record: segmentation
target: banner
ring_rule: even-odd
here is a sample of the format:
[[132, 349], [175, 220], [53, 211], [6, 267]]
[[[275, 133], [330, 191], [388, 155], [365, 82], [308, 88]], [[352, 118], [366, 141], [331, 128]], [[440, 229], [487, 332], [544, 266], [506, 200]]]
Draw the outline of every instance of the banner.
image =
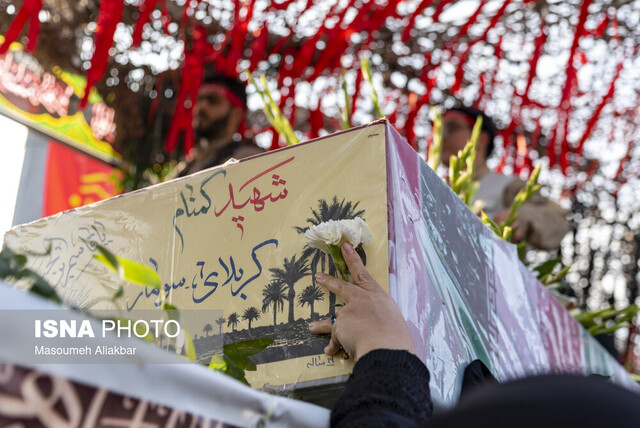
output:
[[84, 92], [84, 78], [70, 74], [58, 68], [52, 73], [44, 70], [32, 56], [20, 50], [11, 50], [0, 57], [0, 112], [44, 133], [57, 140], [61, 141], [105, 162], [116, 163], [120, 158], [111, 145], [115, 140], [114, 110], [108, 107], [96, 93], [90, 97], [91, 104], [85, 109], [79, 110], [79, 102]]
[[101, 200], [109, 198], [117, 194], [115, 169], [111, 166], [88, 156], [80, 152], [54, 141], [48, 141], [46, 165], [44, 182], [43, 207], [42, 216], [46, 217], [69, 209], [76, 208]]
[[253, 358], [258, 365], [257, 372], [247, 372], [247, 378], [253, 387], [295, 384], [299, 387], [318, 380], [346, 376], [354, 364], [342, 353], [332, 358], [322, 353], [329, 339], [309, 334], [308, 323], [340, 310], [336, 298], [317, 285], [311, 273], [315, 270], [329, 272], [331, 260], [319, 250], [308, 249], [303, 234], [305, 229], [322, 221], [358, 217], [365, 220], [374, 237], [372, 243], [364, 247], [367, 265], [381, 284], [388, 289], [387, 220], [385, 142], [384, 123], [371, 126], [256, 156], [108, 200], [14, 229], [6, 235], [5, 243], [17, 251], [52, 249], [49, 255], [33, 260], [33, 267], [49, 281], [68, 304], [80, 307], [97, 298], [113, 296], [119, 285], [116, 275], [95, 259], [97, 242], [118, 256], [138, 261], [157, 271], [164, 285], [162, 290], [128, 286], [119, 304], [124, 311], [159, 308], [163, 297], [180, 310], [198, 309], [223, 310], [223, 316], [212, 317], [202, 330], [192, 332], [199, 361], [207, 365], [215, 352], [216, 336], [223, 335], [225, 344], [267, 336], [276, 342]]

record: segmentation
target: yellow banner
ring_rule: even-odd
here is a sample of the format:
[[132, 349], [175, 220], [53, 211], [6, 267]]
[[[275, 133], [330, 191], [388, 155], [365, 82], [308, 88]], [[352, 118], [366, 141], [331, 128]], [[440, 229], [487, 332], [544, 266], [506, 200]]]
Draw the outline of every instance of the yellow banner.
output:
[[112, 146], [115, 140], [115, 111], [107, 106], [95, 92], [89, 100], [93, 103], [83, 110], [78, 109], [79, 101], [85, 92], [79, 87], [84, 84], [84, 79], [65, 72], [56, 67], [53, 74], [44, 70], [32, 56], [22, 51], [21, 46], [14, 43], [11, 50], [0, 57], [0, 112], [12, 117], [56, 139], [72, 146], [86, 153], [111, 163], [117, 162], [120, 157]]
[[[327, 358], [322, 353], [328, 337], [315, 337], [308, 332], [308, 323], [340, 309], [326, 291], [313, 283], [311, 273], [315, 270], [328, 272], [331, 261], [319, 251], [305, 247], [304, 229], [323, 221], [358, 216], [365, 220], [373, 236], [372, 244], [364, 246], [367, 266], [373, 276], [388, 290], [388, 252], [385, 135], [384, 122], [375, 124], [262, 155], [98, 203], [14, 229], [6, 235], [5, 242], [17, 251], [41, 251], [51, 244], [52, 254], [31, 263], [33, 267], [55, 285], [65, 301], [81, 306], [97, 297], [112, 295], [118, 286], [115, 275], [92, 257], [96, 250], [86, 243], [94, 241], [108, 248], [117, 255], [143, 263], [157, 270], [163, 282], [167, 300], [180, 310], [197, 309], [223, 310], [223, 317], [212, 319], [198, 331], [191, 331], [198, 354], [210, 354], [207, 345], [217, 334], [223, 334], [225, 343], [267, 336], [275, 338], [275, 343], [254, 358], [259, 364], [257, 372], [247, 374], [252, 386], [291, 384], [343, 375], [350, 372], [352, 363], [341, 356]], [[122, 305], [126, 310], [157, 308], [160, 304], [160, 291], [130, 285], [126, 290]]]

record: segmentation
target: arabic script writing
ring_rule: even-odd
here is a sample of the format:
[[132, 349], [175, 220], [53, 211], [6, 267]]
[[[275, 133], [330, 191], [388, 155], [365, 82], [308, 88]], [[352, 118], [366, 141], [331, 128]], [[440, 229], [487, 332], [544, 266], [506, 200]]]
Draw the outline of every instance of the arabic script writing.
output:
[[[240, 296], [245, 301], [247, 297], [243, 290], [263, 274], [263, 265], [257, 254], [269, 246], [277, 247], [279, 242], [275, 239], [268, 239], [253, 247], [250, 257], [252, 261], [251, 265], [245, 270], [237, 264], [232, 256], [218, 258], [213, 264], [199, 259], [195, 264], [196, 271], [193, 275], [183, 276], [176, 282], [165, 283], [162, 289], [166, 299], [170, 298], [172, 292], [183, 290], [191, 290], [191, 298], [194, 303], [199, 304], [211, 298], [218, 289], [228, 286], [232, 297]], [[127, 311], [132, 311], [141, 299], [152, 299], [155, 306], [159, 307], [162, 301], [160, 294], [161, 290], [147, 287], [138, 293], [134, 299], [126, 298]], [[153, 259], [149, 260], [158, 271], [158, 263]], [[190, 282], [187, 278], [191, 278]]]
[[[213, 213], [215, 217], [220, 217], [229, 209], [241, 211], [247, 206], [252, 207], [254, 212], [260, 212], [266, 207], [267, 203], [274, 203], [287, 197], [288, 191], [285, 186], [286, 182], [276, 170], [293, 161], [296, 157], [291, 157], [255, 175], [241, 185], [236, 192], [234, 183], [228, 183], [227, 192], [220, 192], [220, 196], [206, 187], [217, 178], [216, 181], [225, 180], [227, 172], [224, 168], [213, 172], [208, 176], [204, 178], [197, 188], [188, 183], [184, 184], [185, 189], [179, 192], [180, 201], [173, 218], [173, 226], [180, 239], [181, 249], [184, 250], [184, 237], [178, 221], [183, 215], [188, 218]], [[231, 220], [241, 232], [241, 240], [244, 235], [244, 225], [245, 215], [238, 215], [231, 216]], [[273, 186], [267, 191], [260, 188], [257, 181], [264, 185], [266, 180], [258, 180], [264, 176], [269, 177], [268, 185]], [[242, 192], [251, 187], [250, 192]]]
[[309, 368], [316, 367], [320, 367], [324, 366], [331, 367], [335, 365], [334, 359], [333, 357], [315, 356], [308, 361], [305, 367]]

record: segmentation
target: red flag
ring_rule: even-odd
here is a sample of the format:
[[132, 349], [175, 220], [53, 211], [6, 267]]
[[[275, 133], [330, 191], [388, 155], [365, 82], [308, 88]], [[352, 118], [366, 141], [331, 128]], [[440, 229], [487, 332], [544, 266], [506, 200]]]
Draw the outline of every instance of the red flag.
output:
[[116, 187], [116, 182], [111, 179], [114, 173], [115, 168], [55, 141], [50, 141], [47, 148], [43, 198], [43, 216], [49, 216], [67, 210], [112, 197], [118, 194]]

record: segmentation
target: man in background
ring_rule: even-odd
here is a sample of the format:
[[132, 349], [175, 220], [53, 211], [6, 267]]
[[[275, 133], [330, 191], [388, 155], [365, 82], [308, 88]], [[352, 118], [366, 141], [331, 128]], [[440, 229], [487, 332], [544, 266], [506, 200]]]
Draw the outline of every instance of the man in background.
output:
[[244, 125], [244, 119], [247, 108], [247, 99], [245, 85], [237, 78], [214, 73], [206, 75], [200, 88], [194, 114], [194, 126], [196, 138], [193, 160], [186, 168], [186, 173], [191, 174], [201, 170], [222, 164], [232, 158], [239, 159], [265, 152], [251, 141], [243, 140], [239, 132]]
[[[484, 205], [483, 211], [496, 222], [505, 220], [510, 206], [518, 192], [525, 187], [526, 183], [517, 177], [501, 175], [490, 171], [486, 163], [494, 148], [494, 139], [497, 133], [495, 125], [491, 119], [481, 111], [464, 107], [457, 107], [446, 111], [443, 115], [443, 136], [442, 161], [448, 168], [450, 156], [462, 150], [471, 136], [472, 129], [478, 116], [483, 118], [482, 132], [478, 141], [474, 177], [480, 184], [474, 199], [482, 201]], [[524, 240], [536, 248], [543, 250], [553, 250], [559, 248], [562, 239], [569, 229], [565, 211], [556, 204], [537, 193], [520, 207], [518, 220], [513, 224], [516, 228], [512, 239], [517, 242]]]

